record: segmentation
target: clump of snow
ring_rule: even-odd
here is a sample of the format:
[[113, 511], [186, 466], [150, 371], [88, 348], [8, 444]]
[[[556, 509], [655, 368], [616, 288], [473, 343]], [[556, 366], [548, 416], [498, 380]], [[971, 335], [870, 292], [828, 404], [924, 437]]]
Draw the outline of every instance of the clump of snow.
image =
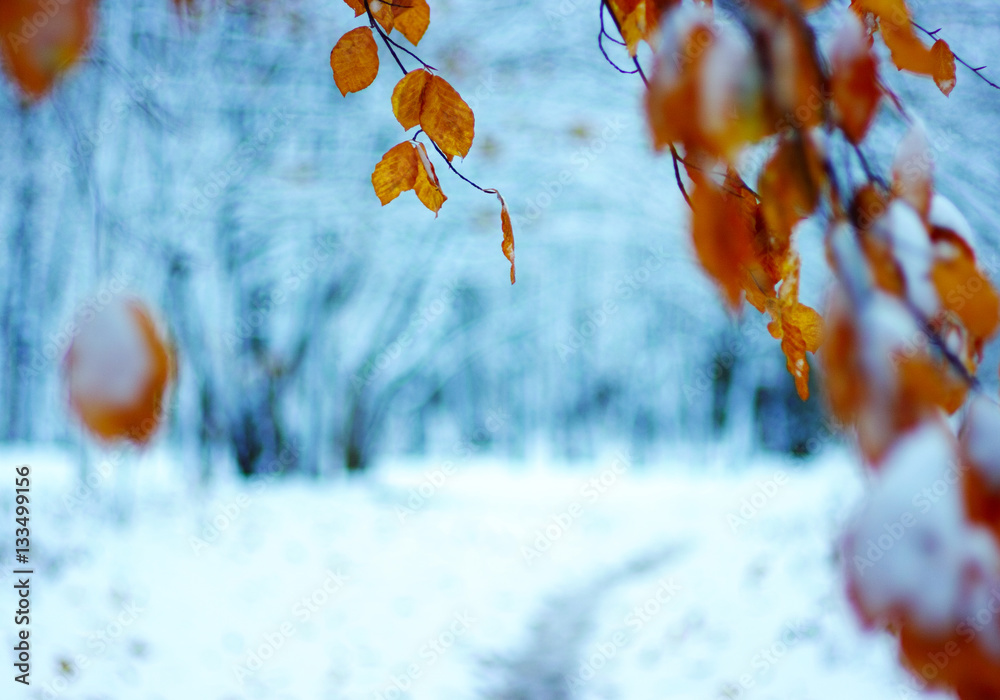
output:
[[973, 588], [995, 578], [1000, 555], [984, 530], [972, 527], [965, 518], [960, 487], [961, 469], [957, 463], [954, 439], [943, 423], [931, 422], [916, 429], [901, 438], [885, 458], [869, 498], [844, 537], [844, 559], [852, 589], [864, 614], [874, 621], [899, 618], [914, 625], [921, 632], [932, 635], [951, 634], [969, 610]]
[[844, 66], [856, 63], [868, 53], [869, 49], [865, 29], [855, 12], [845, 10], [840, 24], [832, 37], [830, 44], [829, 53], [832, 64]]
[[149, 348], [136, 320], [131, 302], [114, 301], [80, 326], [69, 355], [70, 377], [70, 389], [73, 395], [86, 397], [90, 402], [112, 406], [127, 406], [136, 400], [145, 387], [152, 361]]
[[931, 201], [929, 220], [930, 225], [952, 231], [961, 237], [975, 251], [977, 246], [975, 234], [965, 217], [951, 201], [942, 195], [935, 193]]
[[918, 213], [907, 203], [897, 199], [891, 203], [886, 213], [876, 221], [874, 226], [877, 233], [889, 240], [902, 270], [906, 286], [907, 296], [918, 309], [928, 316], [933, 316], [939, 308], [939, 298], [930, 278], [932, 262], [932, 248], [929, 235]]

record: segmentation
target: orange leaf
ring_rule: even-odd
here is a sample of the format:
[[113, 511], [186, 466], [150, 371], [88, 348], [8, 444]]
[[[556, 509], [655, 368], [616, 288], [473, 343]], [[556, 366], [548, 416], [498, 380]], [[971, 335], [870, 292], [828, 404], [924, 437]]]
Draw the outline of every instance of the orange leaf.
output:
[[449, 160], [456, 155], [466, 157], [474, 139], [474, 116], [472, 111], [455, 90], [443, 79], [422, 69], [410, 72], [402, 78], [393, 91], [392, 101], [395, 117], [406, 130], [418, 124], [446, 155]]
[[407, 130], [420, 123], [420, 117], [423, 106], [423, 98], [427, 81], [434, 76], [424, 69], [409, 71], [395, 86], [392, 96], [392, 103], [394, 114], [401, 125]]
[[883, 38], [890, 51], [891, 59], [899, 70], [907, 70], [918, 74], [933, 75], [935, 71], [935, 63], [930, 50], [917, 36], [909, 24], [900, 26], [892, 23], [880, 22]]
[[937, 40], [931, 48], [931, 55], [933, 63], [933, 70], [932, 75], [939, 88], [945, 96], [949, 96], [956, 84], [956, 71], [955, 58], [948, 44], [943, 40]]
[[387, 33], [391, 32], [394, 26], [394, 15], [392, 5], [378, 0], [369, 0], [369, 9], [375, 19]]
[[627, 49], [630, 56], [636, 56], [639, 42], [650, 37], [650, 32], [654, 27], [649, 22], [649, 13], [646, 7], [647, 0], [608, 0], [608, 4], [611, 9], [619, 28]]
[[359, 27], [345, 33], [331, 51], [330, 62], [335, 82], [344, 97], [348, 92], [357, 92], [366, 88], [373, 82], [378, 73], [379, 63], [377, 46], [370, 27]]
[[407, 141], [395, 146], [386, 153], [377, 165], [372, 175], [373, 187], [383, 206], [394, 199], [403, 191], [414, 190], [419, 200], [429, 209], [437, 214], [447, 197], [443, 194], [435, 171], [427, 156], [426, 150], [422, 143]]
[[850, 141], [856, 145], [862, 141], [876, 115], [882, 92], [878, 82], [878, 68], [876, 58], [867, 39], [864, 28], [853, 15], [849, 15], [846, 22], [838, 31], [834, 41], [831, 59], [831, 85], [833, 102], [839, 124]]
[[433, 166], [428, 158], [426, 150], [422, 143], [416, 143], [416, 151], [419, 158], [417, 162], [417, 174], [414, 189], [417, 196], [423, 204], [437, 215], [447, 197], [443, 194]]
[[372, 180], [375, 191], [383, 206], [397, 197], [401, 192], [413, 189], [418, 175], [418, 159], [412, 142], [406, 141], [395, 146], [387, 152], [376, 166], [372, 176]]
[[421, 113], [420, 123], [421, 127], [449, 158], [456, 155], [465, 157], [471, 147], [474, 137], [474, 113], [449, 83], [438, 76], [430, 76], [424, 92], [424, 101]]
[[823, 321], [821, 316], [812, 308], [798, 302], [798, 296], [800, 263], [797, 257], [793, 256], [786, 261], [781, 289], [777, 300], [768, 300], [767, 308], [773, 319], [767, 328], [773, 337], [782, 339], [781, 347], [786, 357], [787, 369], [794, 378], [798, 394], [804, 401], [809, 395], [808, 383], [809, 367], [806, 357], [806, 352], [816, 352], [821, 345], [823, 337]]
[[96, 314], [79, 329], [67, 353], [65, 364], [71, 406], [88, 429], [97, 437], [108, 441], [126, 439], [142, 445], [152, 438], [162, 418], [165, 392], [172, 378], [175, 363], [172, 349], [144, 305], [135, 299], [113, 303]]
[[345, 0], [345, 2], [349, 7], [355, 11], [355, 16], [358, 17], [365, 13], [364, 3], [359, 0]]
[[95, 11], [95, 0], [60, 0], [54, 3], [43, 0], [0, 0], [0, 55], [4, 69], [30, 100], [37, 100], [49, 92], [57, 79], [82, 57], [90, 42]]
[[511, 219], [505, 201], [498, 190], [486, 190], [486, 192], [495, 193], [501, 204], [501, 225], [503, 234], [503, 238], [501, 248], [504, 255], [509, 260], [511, 265], [510, 274], [511, 285], [515, 283], [514, 242]]
[[744, 271], [753, 263], [753, 222], [749, 221], [740, 199], [703, 180], [696, 184], [691, 196], [693, 209], [692, 216], [692, 232], [694, 247], [702, 266], [715, 280], [721, 288], [727, 301], [734, 310], [739, 308]]
[[[965, 247], [945, 244], [948, 256], [936, 256], [931, 275], [943, 307], [956, 314], [969, 334], [979, 341], [994, 335], [1000, 322], [1000, 298], [988, 279], [984, 276]], [[942, 244], [935, 245], [936, 250], [941, 250]]]
[[430, 9], [426, 0], [404, 0], [411, 3], [405, 6], [393, 5], [394, 28], [404, 35], [409, 42], [416, 46], [421, 39], [429, 25], [430, 19]]
[[761, 208], [767, 226], [772, 234], [783, 240], [789, 240], [794, 226], [813, 212], [819, 204], [819, 190], [817, 184], [823, 173], [815, 150], [808, 138], [793, 137], [781, 139], [776, 151], [764, 167], [759, 178], [758, 187], [761, 198]]

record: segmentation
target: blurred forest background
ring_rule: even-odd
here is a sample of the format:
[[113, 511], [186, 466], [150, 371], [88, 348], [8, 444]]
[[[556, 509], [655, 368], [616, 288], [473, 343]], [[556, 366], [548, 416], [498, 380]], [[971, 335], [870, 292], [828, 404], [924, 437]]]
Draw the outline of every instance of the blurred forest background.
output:
[[[547, 5], [510, 0], [487, 3], [437, 2], [419, 53], [456, 87], [477, 113], [476, 143], [459, 170], [484, 186], [501, 188], [510, 204], [517, 239], [518, 283], [510, 288], [502, 255], [496, 203], [437, 165], [448, 200], [437, 220], [408, 195], [381, 209], [369, 179], [379, 155], [403, 137], [388, 105], [397, 74], [387, 55], [373, 88], [343, 99], [334, 85], [326, 57], [338, 35], [359, 22], [342, 2], [229, 2], [182, 22], [166, 0], [105, 0], [90, 55], [43, 102], [25, 108], [6, 82], [0, 92], [0, 227], [5, 233], [0, 265], [0, 330], [5, 340], [0, 370], [0, 441], [83, 441], [82, 429], [69, 418], [59, 368], [79, 318], [120, 294], [137, 294], [159, 311], [178, 349], [179, 370], [164, 436], [204, 478], [225, 463], [247, 474], [284, 469], [323, 474], [366, 467], [379, 457], [476, 451], [516, 459], [539, 453], [586, 460], [608, 445], [629, 445], [643, 462], [680, 443], [810, 454], [830, 438], [819, 397], [800, 403], [779, 348], [756, 313], [730, 319], [693, 259], [669, 160], [652, 155], [640, 113], [641, 81], [610, 68], [596, 47], [597, 8], [574, 0]], [[896, 89], [925, 111], [934, 151], [962, 166], [939, 168], [939, 186], [982, 232], [997, 206], [986, 191], [997, 178], [996, 160], [970, 157], [986, 134], [999, 109], [976, 81], [963, 74], [950, 102], [915, 77], [901, 76]], [[922, 6], [931, 25], [941, 13], [956, 48], [985, 19]], [[886, 164], [903, 125], [889, 119], [874, 132], [873, 159]], [[806, 268], [823, 265], [818, 230], [807, 222], [799, 235]], [[822, 307], [821, 275], [805, 283], [803, 301]], [[982, 235], [984, 266], [995, 275], [996, 236]]]

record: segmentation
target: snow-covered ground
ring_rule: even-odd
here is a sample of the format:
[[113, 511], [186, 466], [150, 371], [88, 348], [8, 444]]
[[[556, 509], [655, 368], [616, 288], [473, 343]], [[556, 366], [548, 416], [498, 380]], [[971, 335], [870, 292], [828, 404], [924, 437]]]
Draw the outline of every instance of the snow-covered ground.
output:
[[[759, 459], [737, 473], [725, 455], [698, 463], [686, 457], [654, 468], [634, 466], [626, 453], [608, 454], [585, 468], [470, 462], [385, 465], [361, 478], [324, 483], [293, 481], [227, 482], [202, 491], [185, 482], [181, 468], [165, 454], [123, 458], [109, 471], [100, 462], [89, 486], [79, 482], [75, 458], [53, 449], [6, 449], [0, 454], [6, 479], [18, 463], [32, 465], [32, 688], [2, 697], [202, 700], [360, 698], [500, 698], [746, 699], [897, 698], [908, 685], [889, 638], [862, 633], [846, 606], [836, 559], [836, 536], [864, 491], [850, 455], [834, 449], [812, 464]], [[12, 611], [12, 531], [0, 537], [3, 570], [0, 608]], [[2, 489], [2, 522], [13, 523], [12, 487]], [[2, 644], [11, 657], [12, 625], [3, 625]]]

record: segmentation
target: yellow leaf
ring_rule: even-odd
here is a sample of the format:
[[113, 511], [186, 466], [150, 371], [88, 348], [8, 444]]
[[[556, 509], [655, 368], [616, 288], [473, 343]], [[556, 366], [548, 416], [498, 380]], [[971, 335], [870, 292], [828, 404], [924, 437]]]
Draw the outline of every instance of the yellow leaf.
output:
[[424, 145], [416, 142], [416, 152], [419, 157], [417, 163], [417, 174], [414, 189], [421, 202], [437, 216], [440, 209], [447, 197], [443, 194], [433, 166], [429, 160]]
[[472, 111], [455, 90], [443, 79], [425, 70], [421, 69], [410, 72], [402, 78], [393, 91], [392, 101], [395, 117], [406, 130], [418, 124], [437, 145], [450, 161], [454, 155], [466, 156], [474, 139], [474, 116]]
[[401, 192], [413, 189], [418, 175], [418, 159], [412, 142], [406, 141], [395, 146], [387, 152], [376, 166], [372, 176], [372, 180], [375, 191], [383, 206], [397, 197]]
[[357, 17], [365, 13], [364, 3], [359, 0], [345, 0], [345, 2], [349, 7], [355, 11], [355, 16]]
[[407, 130], [419, 124], [423, 103], [425, 88], [429, 79], [434, 76], [424, 69], [409, 71], [395, 86], [392, 96], [392, 103], [394, 114], [401, 125]]
[[420, 120], [421, 127], [449, 158], [456, 155], [465, 157], [473, 144], [475, 119], [472, 111], [460, 96], [448, 82], [438, 76], [430, 76], [424, 91]]
[[511, 264], [510, 273], [511, 284], [515, 284], [515, 267], [514, 240], [511, 219], [505, 200], [497, 190], [490, 189], [484, 191], [496, 194], [501, 204], [501, 225], [503, 236], [501, 247], [503, 253]]
[[344, 97], [348, 92], [357, 92], [366, 88], [372, 83], [377, 75], [379, 67], [378, 50], [370, 27], [358, 27], [344, 34], [331, 51], [330, 62], [335, 82]]
[[988, 279], [981, 272], [965, 247], [949, 246], [950, 255], [946, 257], [938, 257], [934, 262], [931, 275], [943, 307], [957, 315], [970, 335], [977, 340], [987, 339], [995, 333], [1000, 322], [1000, 298]]
[[937, 40], [931, 48], [931, 56], [933, 64], [933, 71], [932, 75], [939, 88], [945, 96], [949, 96], [956, 84], [956, 68], [954, 55], [949, 46], [944, 40]]
[[408, 4], [404, 6], [397, 4], [393, 6], [394, 22], [394, 28], [401, 33], [416, 47], [429, 25], [430, 19], [430, 9], [426, 0], [405, 0]]

